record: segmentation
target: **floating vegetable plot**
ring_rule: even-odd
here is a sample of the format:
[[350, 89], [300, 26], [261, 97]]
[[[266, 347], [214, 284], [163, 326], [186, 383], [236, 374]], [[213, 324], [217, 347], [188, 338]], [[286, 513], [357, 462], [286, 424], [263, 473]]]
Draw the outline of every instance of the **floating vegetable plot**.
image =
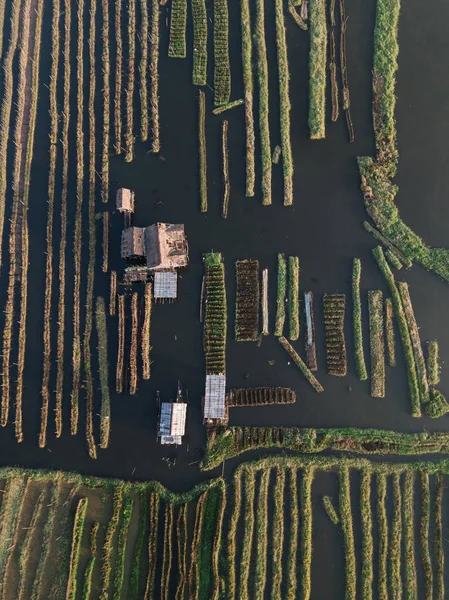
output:
[[260, 387], [258, 388], [232, 389], [228, 392], [228, 406], [231, 407], [257, 406], [277, 404], [288, 404], [296, 402], [296, 395], [295, 391], [289, 388], [277, 387]]
[[253, 78], [252, 57], [253, 47], [252, 42], [250, 9], [249, 4], [249, 0], [241, 0], [241, 27], [242, 49], [242, 61], [245, 115], [246, 145], [246, 188], [245, 192], [246, 196], [250, 197], [254, 196], [255, 178], [255, 137], [254, 124], [253, 101]]
[[323, 298], [325, 334], [326, 338], [326, 348], [327, 366], [329, 374], [339, 376], [345, 376], [347, 372], [346, 348], [345, 344], [344, 327], [345, 309], [346, 299], [345, 295], [336, 294], [332, 295], [325, 294]]
[[383, 300], [382, 291], [368, 291], [369, 327], [370, 325], [370, 345], [371, 367], [371, 396], [381, 398], [385, 397], [385, 363], [384, 340], [383, 311]]
[[278, 256], [277, 289], [277, 305], [275, 326], [274, 333], [275, 336], [282, 336], [285, 322], [285, 303], [287, 287], [287, 263], [284, 255], [279, 253]]
[[309, 130], [311, 139], [325, 139], [326, 93], [326, 85], [327, 75], [326, 71], [327, 55], [327, 35], [326, 12], [326, 4], [325, 0], [310, 0], [310, 43], [309, 66]]
[[224, 120], [222, 123], [221, 147], [222, 153], [222, 166], [223, 188], [222, 215], [223, 218], [227, 218], [230, 194], [229, 162], [228, 151], [228, 121]]
[[289, 339], [296, 340], [299, 338], [300, 329], [299, 316], [299, 275], [300, 273], [299, 260], [297, 256], [289, 256], [288, 261], [288, 294], [289, 300], [288, 304], [289, 324]]
[[171, 7], [170, 32], [169, 39], [168, 56], [172, 58], [186, 58], [186, 34], [187, 12], [187, 0], [172, 0]]
[[214, 8], [214, 27], [213, 31], [214, 37], [214, 104], [218, 106], [229, 103], [231, 91], [231, 77], [229, 53], [229, 21], [227, 0], [214, 0], [213, 4]]
[[221, 253], [209, 253], [204, 255], [205, 273], [205, 284], [206, 306], [204, 325], [203, 340], [206, 365], [206, 374], [211, 375], [225, 373], [226, 367], [226, 344], [227, 322], [227, 306], [224, 273], [224, 265]]
[[287, 340], [283, 337], [279, 337], [279, 342], [284, 348], [298, 367], [304, 376], [307, 380], [318, 393], [323, 392], [324, 389], [314, 376], [310, 370], [302, 360]]
[[236, 341], [256, 341], [259, 333], [259, 314], [260, 300], [259, 277], [259, 262], [256, 260], [244, 260], [236, 262], [236, 281], [237, 285], [236, 298], [236, 313], [235, 336]]
[[206, 120], [206, 100], [205, 93], [200, 89], [198, 99], [198, 141], [199, 163], [199, 182], [200, 208], [201, 212], [206, 212], [208, 208], [207, 193], [207, 161], [206, 138], [205, 130]]
[[207, 78], [207, 66], [208, 56], [207, 51], [208, 27], [206, 5], [205, 0], [192, 0], [191, 4], [193, 25], [193, 71], [192, 80], [194, 85], [206, 86]]
[[318, 367], [317, 364], [315, 330], [313, 305], [313, 296], [312, 292], [306, 292], [304, 295], [304, 306], [306, 321], [306, 338], [305, 342], [306, 358], [307, 367], [312, 371], [317, 371]]
[[439, 352], [439, 345], [437, 340], [430, 340], [428, 343], [427, 354], [428, 352], [427, 361], [427, 371], [428, 381], [430, 385], [437, 385], [440, 380], [440, 375]]
[[368, 377], [365, 362], [363, 344], [362, 321], [362, 309], [360, 292], [361, 262], [358, 258], [353, 258], [352, 285], [353, 319], [354, 341], [354, 354], [357, 373], [361, 381], [366, 380]]
[[386, 340], [388, 355], [388, 359], [390, 367], [394, 367], [396, 365], [395, 342], [395, 336], [393, 319], [394, 317], [393, 310], [393, 306], [391, 298], [385, 298], [385, 328]]

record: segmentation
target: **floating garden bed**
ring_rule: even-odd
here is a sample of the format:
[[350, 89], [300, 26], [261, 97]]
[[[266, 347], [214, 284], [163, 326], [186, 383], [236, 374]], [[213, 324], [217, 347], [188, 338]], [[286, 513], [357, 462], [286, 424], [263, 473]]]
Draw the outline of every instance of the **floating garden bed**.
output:
[[204, 254], [206, 305], [203, 338], [206, 366], [206, 374], [224, 374], [226, 369], [226, 344], [227, 322], [227, 308], [224, 271], [224, 265], [221, 253], [215, 253]]
[[277, 404], [288, 404], [296, 402], [296, 395], [295, 391], [289, 388], [277, 387], [260, 387], [256, 388], [232, 389], [228, 391], [227, 406], [232, 407], [259, 406]]
[[368, 292], [369, 325], [370, 327], [370, 345], [371, 367], [371, 396], [381, 398], [385, 397], [385, 362], [384, 339], [383, 302], [382, 292], [378, 290]]
[[235, 339], [240, 342], [247, 341], [256, 341], [259, 333], [259, 314], [260, 300], [259, 277], [259, 262], [256, 260], [243, 260], [236, 262], [236, 309], [235, 332]]
[[347, 372], [346, 348], [345, 344], [344, 327], [345, 309], [346, 299], [345, 295], [337, 294], [333, 295], [325, 294], [323, 298], [325, 334], [326, 338], [326, 353], [328, 373], [332, 375], [341, 376], [345, 376]]

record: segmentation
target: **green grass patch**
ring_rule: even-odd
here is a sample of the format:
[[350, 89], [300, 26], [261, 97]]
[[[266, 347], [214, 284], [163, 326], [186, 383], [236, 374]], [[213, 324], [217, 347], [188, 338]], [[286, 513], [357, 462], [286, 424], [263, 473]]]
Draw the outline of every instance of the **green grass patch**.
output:
[[362, 311], [360, 291], [361, 267], [361, 261], [358, 257], [353, 259], [352, 284], [353, 316], [354, 346], [354, 354], [357, 372], [358, 376], [361, 381], [367, 380], [368, 376], [365, 361], [363, 346], [362, 319]]

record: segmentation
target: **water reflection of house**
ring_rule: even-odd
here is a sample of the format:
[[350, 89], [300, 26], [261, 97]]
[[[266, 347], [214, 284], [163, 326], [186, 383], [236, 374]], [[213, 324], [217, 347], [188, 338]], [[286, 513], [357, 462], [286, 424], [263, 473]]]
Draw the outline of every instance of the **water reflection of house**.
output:
[[178, 445], [182, 444], [182, 439], [185, 434], [186, 415], [187, 411], [187, 404], [183, 401], [180, 383], [178, 383], [178, 392], [176, 402], [164, 402], [160, 403], [160, 398], [158, 392], [158, 401], [160, 405], [160, 409], [158, 429], [158, 434], [161, 444], [166, 445]]

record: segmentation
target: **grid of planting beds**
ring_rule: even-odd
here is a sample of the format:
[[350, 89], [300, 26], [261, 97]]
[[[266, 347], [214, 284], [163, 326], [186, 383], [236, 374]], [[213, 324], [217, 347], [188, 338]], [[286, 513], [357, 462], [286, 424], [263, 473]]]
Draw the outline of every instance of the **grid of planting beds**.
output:
[[329, 374], [337, 376], [345, 376], [347, 372], [347, 363], [344, 330], [345, 307], [346, 301], [345, 295], [338, 294], [332, 295], [325, 294], [323, 298], [326, 347], [327, 366]]
[[206, 304], [203, 339], [207, 374], [224, 374], [226, 367], [226, 348], [227, 314], [226, 297], [224, 273], [224, 264], [220, 253], [209, 253], [204, 256], [205, 270], [205, 286]]
[[235, 339], [240, 342], [247, 341], [255, 341], [259, 333], [259, 313], [260, 299], [259, 276], [259, 262], [256, 260], [242, 260], [236, 262], [236, 281], [237, 285], [236, 298]]
[[275, 404], [288, 404], [296, 402], [296, 395], [295, 391], [289, 388], [281, 387], [260, 387], [258, 388], [231, 389], [228, 394], [228, 407], [253, 406], [257, 406]]

